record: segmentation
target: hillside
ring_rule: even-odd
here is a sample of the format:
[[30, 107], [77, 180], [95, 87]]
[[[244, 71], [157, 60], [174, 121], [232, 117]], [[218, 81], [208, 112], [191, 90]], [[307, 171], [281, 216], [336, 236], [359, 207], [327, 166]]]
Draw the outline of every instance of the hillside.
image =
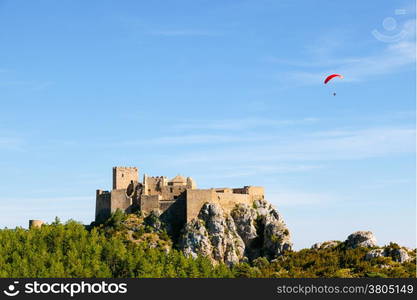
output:
[[[212, 231], [206, 235], [200, 227], [216, 229], [212, 221], [217, 220], [219, 224], [227, 225], [223, 232], [236, 238], [242, 224], [250, 225], [252, 218], [235, 219], [250, 221], [243, 224], [234, 221], [236, 232], [228, 231], [233, 227], [230, 220], [223, 220], [217, 213], [206, 211], [212, 220], [206, 218], [205, 224], [200, 220], [188, 225], [192, 228], [184, 230], [179, 238], [175, 238], [159, 217], [153, 214], [148, 215], [115, 213], [105, 223], [88, 226], [72, 221], [62, 224], [57, 220], [51, 224], [27, 230], [21, 228], [0, 230], [0, 277], [150, 277], [154, 278], [165, 277], [223, 277], [385, 277], [415, 277], [416, 271], [415, 251], [403, 248], [393, 243], [384, 247], [378, 247], [372, 243], [372, 237], [363, 232], [353, 234], [345, 242], [335, 241], [315, 244], [312, 248], [295, 251], [284, 245], [289, 245], [289, 240], [273, 239], [272, 248], [264, 247], [271, 244], [260, 239], [265, 238], [258, 230], [270, 227], [259, 216], [253, 215], [254, 219], [260, 226], [255, 226], [255, 231], [243, 231], [254, 233], [249, 252], [233, 263], [222, 256], [216, 260], [216, 255], [228, 253], [219, 250], [221, 245], [226, 245], [226, 249], [230, 248], [224, 236], [215, 236]], [[212, 245], [221, 238], [216, 249], [204, 258], [197, 246], [192, 253], [186, 242], [191, 234]], [[281, 226], [278, 231], [273, 231], [286, 237], [290, 234]], [[201, 235], [195, 235], [195, 228], [200, 228]], [[249, 216], [241, 209], [244, 216]], [[271, 255], [270, 249], [276, 251]]]

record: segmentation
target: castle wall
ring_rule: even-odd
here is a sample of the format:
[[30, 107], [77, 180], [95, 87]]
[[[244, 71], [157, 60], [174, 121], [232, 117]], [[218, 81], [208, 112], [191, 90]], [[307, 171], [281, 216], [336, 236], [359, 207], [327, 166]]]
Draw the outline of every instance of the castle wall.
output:
[[138, 173], [138, 168], [134, 167], [113, 167], [113, 188], [114, 190], [121, 189], [126, 189], [131, 182], [137, 183], [139, 174]]
[[238, 204], [243, 204], [252, 205], [252, 198], [250, 195], [246, 194], [223, 193], [222, 193], [216, 193], [216, 197], [215, 202], [219, 204], [226, 213], [228, 213]]
[[229, 188], [215, 188], [215, 191], [218, 193], [233, 193], [233, 189]]
[[145, 175], [144, 176], [144, 191], [145, 195], [153, 195], [159, 193], [160, 193], [163, 188], [163, 187], [167, 185], [167, 180], [164, 176], [158, 177], [149, 177]]
[[160, 205], [160, 209], [162, 213], [160, 218], [169, 225], [167, 228], [168, 232], [173, 235], [174, 242], [178, 238], [182, 228], [186, 221], [185, 217], [186, 217], [185, 207], [186, 197], [184, 192], [178, 199], [170, 201], [161, 200], [159, 203]]
[[142, 195], [140, 201], [140, 210], [144, 212], [149, 213], [154, 210], [159, 210], [160, 206], [159, 205], [160, 195]]
[[170, 200], [176, 198], [184, 192], [185, 192], [186, 188], [185, 186], [164, 186], [161, 191], [161, 195], [163, 200]]
[[209, 202], [213, 202], [216, 196], [215, 190], [213, 189], [201, 189], [195, 190], [191, 189], [187, 189], [186, 194], [186, 222], [188, 222], [197, 217], [200, 210], [204, 203]]
[[159, 210], [163, 212], [165, 211], [173, 205], [176, 201], [177, 200], [163, 200], [159, 201]]
[[[261, 196], [257, 194], [252, 195], [248, 194], [238, 193], [231, 193], [231, 189], [220, 189], [217, 192], [215, 189], [201, 190], [195, 190], [187, 189], [186, 194], [186, 223], [197, 217], [200, 211], [202, 206], [206, 203], [214, 203], [220, 205], [225, 212], [228, 213], [238, 204], [243, 204], [252, 205], [253, 201]], [[261, 190], [255, 189], [254, 192], [258, 193]]]
[[255, 186], [248, 186], [247, 188], [246, 186], [247, 192], [248, 194], [254, 196], [261, 196], [263, 199], [264, 193], [264, 189], [263, 187]]
[[95, 220], [98, 222], [102, 221], [106, 219], [110, 216], [110, 208], [111, 198], [110, 200], [111, 195], [108, 191], [97, 190], [96, 193], [96, 203]]
[[111, 213], [115, 212], [118, 208], [119, 209], [123, 211], [126, 211], [131, 207], [132, 203], [132, 199], [126, 195], [126, 190], [124, 189], [116, 189], [118, 190], [113, 190], [111, 191], [110, 212]]

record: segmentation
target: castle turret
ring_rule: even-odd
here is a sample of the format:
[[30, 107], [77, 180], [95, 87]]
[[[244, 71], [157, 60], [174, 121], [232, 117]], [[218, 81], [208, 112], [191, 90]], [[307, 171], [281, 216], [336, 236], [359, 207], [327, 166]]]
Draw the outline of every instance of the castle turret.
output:
[[141, 192], [145, 195], [148, 195], [148, 185], [147, 176], [144, 172], [143, 179], [143, 192]]
[[44, 223], [44, 221], [40, 220], [29, 220], [29, 229], [36, 228], [40, 228]]
[[196, 183], [193, 178], [189, 177], [188, 176], [186, 180], [187, 184], [187, 188], [192, 189], [196, 189], [197, 187]]

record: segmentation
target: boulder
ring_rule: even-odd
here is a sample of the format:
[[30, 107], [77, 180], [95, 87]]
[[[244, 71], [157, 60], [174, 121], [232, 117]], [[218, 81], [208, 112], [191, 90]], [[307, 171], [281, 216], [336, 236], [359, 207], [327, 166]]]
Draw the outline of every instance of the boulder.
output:
[[391, 256], [394, 261], [401, 263], [406, 262], [412, 259], [410, 257], [409, 255], [405, 249], [401, 248], [399, 249], [392, 249], [394, 250], [390, 251], [389, 256]]
[[367, 253], [365, 257], [365, 260], [369, 260], [379, 257], [385, 256], [384, 253], [384, 249], [374, 249], [368, 252]]
[[311, 246], [311, 249], [317, 249], [315, 250], [322, 249], [332, 248], [340, 244], [340, 242], [335, 240], [331, 240], [331, 241], [320, 242], [316, 243]]
[[391, 257], [392, 260], [396, 262], [403, 263], [408, 261], [412, 259], [408, 253], [407, 249], [405, 247], [401, 247], [397, 245], [395, 248], [390, 245], [383, 248], [374, 249], [368, 252], [365, 257], [365, 260], [370, 260], [379, 257]]
[[377, 246], [376, 241], [376, 239], [374, 235], [371, 231], [358, 231], [353, 233], [348, 236], [346, 242], [345, 240], [345, 244], [348, 248], [367, 247], [373, 247]]

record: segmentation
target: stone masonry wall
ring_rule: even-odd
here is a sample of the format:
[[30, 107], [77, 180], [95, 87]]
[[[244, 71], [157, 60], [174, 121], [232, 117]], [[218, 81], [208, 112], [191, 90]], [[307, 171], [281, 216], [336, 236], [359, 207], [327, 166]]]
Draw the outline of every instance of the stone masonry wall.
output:
[[142, 195], [140, 201], [140, 210], [144, 212], [149, 213], [154, 210], [159, 210], [160, 206], [159, 203], [160, 195]]
[[110, 216], [110, 204], [111, 200], [110, 199], [111, 195], [108, 191], [97, 190], [96, 195], [96, 200], [95, 219], [96, 221], [100, 221], [104, 220]]
[[138, 173], [138, 168], [134, 167], [113, 167], [113, 189], [126, 189], [131, 182], [137, 183], [139, 174]]
[[128, 211], [132, 204], [132, 199], [126, 195], [126, 190], [124, 189], [120, 189], [116, 190], [112, 190], [111, 193], [111, 198], [110, 213], [112, 213], [119, 209], [123, 211]]
[[224, 211], [228, 213], [234, 208], [236, 204], [246, 204], [251, 205], [253, 201], [253, 196], [248, 194], [219, 193], [213, 189], [201, 190], [203, 189], [195, 190], [188, 189], [186, 192], [186, 223], [197, 217], [200, 211], [202, 206], [206, 203], [214, 203], [218, 204], [222, 207]]

